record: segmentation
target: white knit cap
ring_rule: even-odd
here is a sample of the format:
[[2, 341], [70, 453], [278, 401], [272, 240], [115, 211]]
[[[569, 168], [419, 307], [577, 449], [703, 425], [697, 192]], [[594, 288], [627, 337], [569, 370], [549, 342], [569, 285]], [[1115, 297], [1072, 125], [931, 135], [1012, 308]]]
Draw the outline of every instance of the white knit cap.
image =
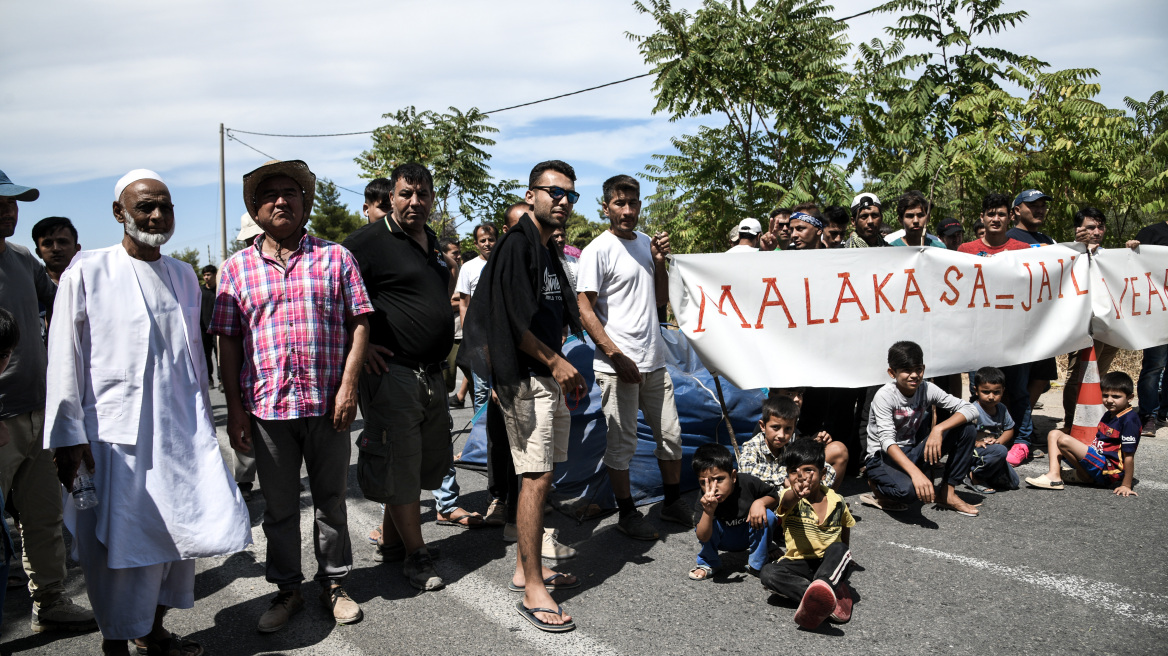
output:
[[136, 169], [129, 172], [119, 179], [115, 186], [115, 200], [120, 200], [120, 197], [125, 188], [134, 182], [145, 179], [153, 179], [165, 183], [159, 175], [153, 171], [146, 169]]

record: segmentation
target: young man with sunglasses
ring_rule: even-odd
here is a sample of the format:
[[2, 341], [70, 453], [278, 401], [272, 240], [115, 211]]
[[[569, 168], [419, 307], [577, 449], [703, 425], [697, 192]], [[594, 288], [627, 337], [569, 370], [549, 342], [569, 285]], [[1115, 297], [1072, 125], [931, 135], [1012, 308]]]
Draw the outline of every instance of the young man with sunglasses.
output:
[[578, 578], [542, 567], [543, 511], [555, 463], [566, 460], [570, 425], [569, 398], [574, 404], [584, 392], [585, 380], [562, 354], [563, 330], [566, 325], [574, 333], [581, 333], [577, 305], [562, 264], [551, 250], [553, 233], [566, 222], [579, 195], [574, 189], [575, 173], [569, 164], [555, 159], [534, 166], [524, 198], [531, 207], [495, 245], [469, 306], [459, 362], [470, 365], [479, 376], [490, 377], [502, 411], [515, 470], [522, 478], [517, 517], [518, 559], [509, 588], [524, 593], [515, 610], [542, 631], [559, 632], [572, 630], [576, 624], [554, 601], [548, 592], [580, 585]]
[[[636, 230], [641, 205], [638, 181], [627, 175], [617, 175], [604, 182], [602, 208], [610, 222], [610, 228], [588, 245], [581, 254], [578, 299], [582, 322], [595, 343], [594, 369], [602, 394], [602, 406], [607, 426], [607, 448], [603, 459], [621, 515], [616, 529], [637, 540], [657, 540], [659, 533], [636, 509], [631, 494], [629, 467], [637, 447], [637, 412], [642, 410], [658, 444], [655, 451], [664, 484], [663, 520], [693, 527], [693, 510], [680, 498], [681, 434], [671, 379], [665, 367], [665, 346], [658, 326], [656, 307], [668, 303], [668, 283], [665, 261], [670, 251], [668, 234], [662, 232], [652, 237]], [[746, 237], [749, 227], [756, 239], [762, 227], [754, 218], [741, 223], [740, 235]]]

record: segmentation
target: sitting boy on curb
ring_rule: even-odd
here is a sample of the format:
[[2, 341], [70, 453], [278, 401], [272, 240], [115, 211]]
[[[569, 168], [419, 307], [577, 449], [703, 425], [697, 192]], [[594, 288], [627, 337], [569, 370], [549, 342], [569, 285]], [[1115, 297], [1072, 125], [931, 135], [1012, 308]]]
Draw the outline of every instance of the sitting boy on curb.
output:
[[707, 580], [722, 566], [719, 551], [749, 551], [748, 571], [755, 576], [765, 563], [770, 537], [775, 527], [776, 517], [773, 510], [778, 504], [778, 493], [774, 486], [765, 483], [751, 475], [737, 473], [731, 452], [722, 445], [711, 443], [698, 447], [692, 458], [692, 465], [703, 493], [696, 506], [696, 534], [702, 548], [697, 556], [697, 566], [690, 570], [689, 577], [694, 580]]
[[1006, 460], [1015, 430], [1013, 421], [1005, 405], [1001, 403], [1004, 392], [1005, 377], [1002, 371], [993, 367], [983, 367], [974, 374], [974, 388], [977, 400], [977, 437], [973, 454], [971, 471], [964, 481], [969, 489], [982, 494], [993, 494], [999, 489], [1016, 490], [1019, 486], [1019, 477]]
[[792, 442], [785, 450], [785, 465], [789, 473], [787, 487], [782, 494], [778, 513], [782, 517], [786, 552], [780, 559], [763, 567], [759, 578], [765, 588], [799, 602], [794, 618], [797, 624], [806, 629], [815, 629], [827, 618], [843, 624], [851, 619], [852, 597], [846, 581], [852, 559], [849, 546], [850, 528], [855, 525], [855, 521], [843, 499], [822, 481], [825, 459], [823, 445], [811, 439], [801, 438]]
[[[861, 502], [889, 511], [901, 511], [907, 508], [906, 502], [918, 500], [971, 517], [978, 517], [978, 509], [960, 498], [955, 490], [971, 469], [976, 430], [977, 411], [974, 406], [945, 392], [935, 385], [924, 381], [925, 366], [921, 347], [912, 341], [898, 341], [890, 347], [888, 353], [888, 375], [894, 379], [879, 389], [872, 401], [868, 429], [868, 455], [865, 472], [872, 494], [861, 495]], [[938, 496], [931, 478], [922, 471], [922, 465], [936, 465], [944, 455], [948, 456], [944, 471], [945, 493]], [[953, 414], [947, 419], [932, 426], [931, 415], [933, 406], [940, 406]]]
[[[828, 432], [819, 430], [811, 437], [825, 445], [827, 472], [824, 477], [824, 482], [838, 491], [847, 470], [849, 455], [847, 447], [842, 443], [834, 440]], [[791, 426], [791, 436], [796, 437], [805, 436], [798, 428], [805, 393], [808, 388], [796, 387], [794, 388], [771, 388], [763, 407], [763, 418], [760, 422], [760, 433], [767, 434], [767, 402], [776, 402], [780, 399], [788, 399], [796, 405], [795, 417]], [[781, 469], [782, 459], [778, 452], [792, 437], [787, 437], [773, 452], [777, 459], [776, 465]], [[778, 480], [770, 480], [778, 487], [785, 485], [786, 473], [784, 471], [778, 475]], [[764, 438], [769, 444], [771, 438]], [[745, 457], [745, 444], [743, 453]]]
[[[1142, 424], [1130, 405], [1134, 389], [1133, 380], [1124, 372], [1114, 371], [1106, 374], [1100, 380], [1103, 402], [1106, 412], [1100, 421], [1094, 442], [1089, 446], [1059, 430], [1053, 430], [1048, 434], [1049, 472], [1036, 478], [1028, 477], [1026, 481], [1028, 485], [1039, 488], [1057, 490], [1065, 489], [1064, 482], [1079, 482], [1100, 487], [1114, 488], [1114, 494], [1122, 496], [1139, 496], [1132, 490], [1134, 478], [1134, 458], [1140, 439]], [[1074, 469], [1061, 471], [1060, 458], [1068, 460]]]
[[[783, 450], [794, 437], [801, 407], [789, 397], [771, 395], [762, 405], [762, 417], [759, 423], [759, 433], [742, 445], [739, 461], [739, 472], [754, 475], [764, 482], [780, 488], [787, 484], [787, 470], [783, 462]], [[842, 480], [828, 460], [823, 477], [824, 484], [837, 489]], [[842, 451], [843, 468], [846, 472], [847, 450], [841, 443], [829, 442], [826, 446], [826, 451], [832, 451], [838, 460]]]

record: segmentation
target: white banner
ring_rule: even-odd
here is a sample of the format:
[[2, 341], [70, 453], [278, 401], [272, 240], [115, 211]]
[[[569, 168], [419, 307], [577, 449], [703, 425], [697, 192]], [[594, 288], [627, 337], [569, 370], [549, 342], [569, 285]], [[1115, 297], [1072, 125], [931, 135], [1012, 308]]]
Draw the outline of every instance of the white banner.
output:
[[1124, 248], [1114, 249], [1101, 249], [1091, 260], [1091, 283], [1093, 316], [1090, 327], [1095, 338], [1105, 343], [1127, 349], [1140, 349], [1168, 343], [1168, 246], [1140, 246], [1138, 251]]
[[[932, 247], [908, 247], [691, 255], [673, 255], [670, 270], [670, 300], [681, 329], [708, 368], [744, 389], [774, 386], [814, 386], [859, 387], [887, 382], [887, 348], [898, 340], [913, 340], [923, 347], [928, 376], [965, 372], [981, 367], [1029, 362], [1077, 350], [1091, 344], [1092, 308], [1108, 302], [1108, 295], [1095, 293], [1087, 255], [1076, 247], [1057, 245], [980, 257]], [[1153, 294], [1153, 313], [1132, 321], [1125, 306], [1122, 329], [1152, 337], [1129, 337], [1121, 345], [1153, 340], [1164, 331], [1164, 322]], [[1164, 299], [1164, 267], [1134, 267], [1116, 251], [1123, 268], [1117, 279], [1151, 276]], [[1135, 255], [1139, 263], [1168, 261], [1168, 247], [1151, 260]], [[1114, 287], [1123, 287], [1104, 274], [1116, 298], [1130, 304]], [[1140, 287], [1139, 311], [1147, 305], [1146, 290]], [[1158, 322], [1156, 329], [1143, 333], [1144, 326]]]

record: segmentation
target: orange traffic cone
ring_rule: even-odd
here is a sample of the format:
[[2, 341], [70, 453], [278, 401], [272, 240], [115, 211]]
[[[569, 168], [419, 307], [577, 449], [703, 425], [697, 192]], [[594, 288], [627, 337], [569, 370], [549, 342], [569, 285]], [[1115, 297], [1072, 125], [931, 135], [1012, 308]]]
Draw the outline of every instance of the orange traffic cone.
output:
[[1100, 377], [1095, 350], [1092, 346], [1080, 350], [1079, 359], [1082, 365], [1082, 378], [1076, 402], [1076, 407], [1070, 434], [1082, 443], [1090, 445], [1095, 439], [1099, 423], [1105, 412], [1102, 402], [1100, 383]]

